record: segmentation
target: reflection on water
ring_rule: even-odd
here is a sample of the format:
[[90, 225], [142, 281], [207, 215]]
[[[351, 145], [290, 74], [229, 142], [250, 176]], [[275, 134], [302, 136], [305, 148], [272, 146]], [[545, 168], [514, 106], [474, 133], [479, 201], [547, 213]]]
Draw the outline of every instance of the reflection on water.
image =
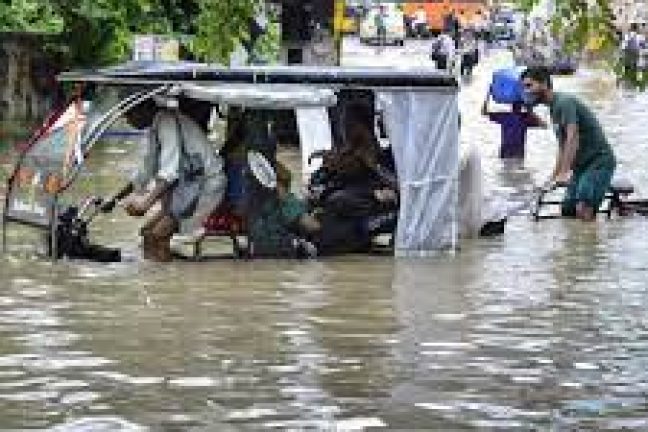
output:
[[[553, 220], [535, 224], [523, 217], [512, 218], [504, 237], [467, 243], [456, 256], [412, 261], [378, 257], [352, 257], [311, 262], [273, 261], [154, 264], [136, 261], [106, 266], [64, 262], [54, 265], [16, 252], [0, 260], [3, 288], [0, 297], [0, 422], [3, 429], [48, 428], [59, 431], [219, 430], [356, 430], [373, 428], [447, 430], [647, 430], [648, 354], [645, 219], [628, 219], [585, 225], [570, 221]], [[463, 141], [480, 146], [489, 182], [523, 201], [534, 182], [539, 182], [552, 166], [556, 147], [548, 131], [533, 131], [525, 163], [503, 163], [497, 159], [497, 130], [472, 111], [484, 94], [486, 79], [478, 74], [462, 95], [465, 121]], [[593, 103], [604, 119], [618, 153], [622, 172], [642, 190], [647, 184], [641, 123], [648, 96], [616, 93], [596, 76], [559, 79], [556, 86], [575, 90]], [[107, 242], [125, 247], [134, 238], [138, 227], [120, 214], [100, 220], [95, 235]], [[90, 193], [103, 193], [115, 187], [114, 172], [128, 168], [127, 155], [110, 146], [101, 151], [107, 161]]]

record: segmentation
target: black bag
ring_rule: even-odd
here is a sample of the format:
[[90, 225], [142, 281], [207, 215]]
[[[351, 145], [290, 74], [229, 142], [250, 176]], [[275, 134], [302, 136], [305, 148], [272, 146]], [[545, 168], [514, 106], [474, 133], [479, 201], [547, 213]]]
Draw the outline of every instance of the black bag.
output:
[[176, 116], [177, 133], [181, 151], [178, 179], [172, 191], [171, 206], [171, 214], [178, 219], [190, 217], [194, 212], [204, 185], [205, 171], [204, 162], [201, 156], [195, 153], [191, 154], [186, 151], [180, 117]]

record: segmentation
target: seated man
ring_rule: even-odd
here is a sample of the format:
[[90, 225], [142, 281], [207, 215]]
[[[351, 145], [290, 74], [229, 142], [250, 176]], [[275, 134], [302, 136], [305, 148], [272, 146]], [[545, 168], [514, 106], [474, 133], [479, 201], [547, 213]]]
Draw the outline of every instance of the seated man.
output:
[[[145, 258], [163, 262], [171, 260], [170, 239], [179, 228], [201, 235], [203, 221], [220, 202], [223, 196], [226, 182], [222, 159], [211, 150], [204, 131], [197, 122], [174, 106], [173, 101], [149, 99], [130, 110], [126, 115], [128, 122], [137, 129], [149, 129], [144, 155], [135, 178], [104, 204], [102, 211], [111, 211], [118, 201], [124, 200], [124, 207], [129, 216], [143, 217], [155, 204], [160, 204], [159, 211], [150, 218], [141, 229], [143, 240], [143, 253]], [[150, 183], [154, 184], [147, 192], [146, 189]]]

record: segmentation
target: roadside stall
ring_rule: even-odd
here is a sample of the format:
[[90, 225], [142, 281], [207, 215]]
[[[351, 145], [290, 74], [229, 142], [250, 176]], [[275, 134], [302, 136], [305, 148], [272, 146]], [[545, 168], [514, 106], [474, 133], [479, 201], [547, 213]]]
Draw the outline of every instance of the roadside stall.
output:
[[[60, 81], [79, 84], [84, 89], [65, 106], [54, 112], [30, 140], [8, 180], [3, 219], [3, 246], [7, 251], [7, 230], [12, 223], [31, 227], [44, 232], [50, 257], [68, 256], [60, 250], [62, 216], [70, 207], [70, 197], [67, 192], [77, 180], [93, 149], [130, 109], [153, 97], [184, 98], [208, 104], [228, 122], [233, 111], [252, 113], [258, 140], [246, 140], [244, 148], [249, 163], [251, 154], [260, 153], [272, 169], [276, 168], [276, 140], [272, 137], [273, 112], [291, 111], [296, 119], [301, 157], [302, 182], [306, 182], [319, 165], [317, 153], [335, 148], [343, 138], [345, 117], [353, 114], [350, 102], [362, 97], [370, 102], [374, 119], [381, 117], [381, 128], [371, 126], [377, 138], [383, 128], [385, 136], [381, 142], [391, 151], [397, 176], [399, 201], [393, 247], [395, 256], [424, 256], [455, 248], [457, 243], [458, 149], [458, 122], [457, 83], [453, 77], [429, 70], [269, 67], [226, 68], [198, 63], [130, 63], [112, 68], [64, 73], [59, 77]], [[246, 200], [254, 199], [253, 189], [259, 187], [252, 165], [243, 170]], [[106, 89], [119, 89], [121, 97], [109, 102], [92, 102], [89, 94], [97, 95]]]

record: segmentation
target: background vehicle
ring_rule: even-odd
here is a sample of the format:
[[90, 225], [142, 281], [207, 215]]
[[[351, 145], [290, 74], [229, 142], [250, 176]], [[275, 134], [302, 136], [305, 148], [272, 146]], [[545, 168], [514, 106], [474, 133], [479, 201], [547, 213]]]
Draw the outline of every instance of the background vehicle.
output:
[[430, 31], [427, 16], [423, 8], [423, 14], [419, 16], [421, 9], [417, 9], [413, 15], [409, 15], [405, 14], [406, 26], [406, 31], [409, 37], [413, 37], [428, 38], [430, 35]]
[[513, 8], [507, 7], [501, 7], [492, 14], [491, 21], [491, 31], [496, 41], [513, 41], [521, 34], [529, 31], [531, 24], [527, 21], [526, 21], [523, 13]]
[[431, 34], [437, 35], [444, 30], [444, 19], [447, 15], [452, 14], [458, 19], [461, 26], [464, 27], [476, 24], [482, 22], [486, 16], [488, 8], [485, 0], [422, 0], [424, 1], [408, 2], [403, 3], [403, 10], [406, 15], [413, 16], [421, 5], [425, 10], [428, 22], [428, 28]]
[[495, 41], [513, 41], [515, 38], [515, 33], [513, 27], [508, 23], [503, 21], [494, 22], [491, 26], [491, 33]]
[[403, 46], [406, 36], [404, 14], [395, 4], [385, 4], [371, 7], [363, 19], [360, 25], [360, 41], [363, 43], [381, 43], [376, 25], [376, 18], [377, 14], [381, 13], [381, 7], [384, 11], [386, 32], [384, 43], [391, 43]]

